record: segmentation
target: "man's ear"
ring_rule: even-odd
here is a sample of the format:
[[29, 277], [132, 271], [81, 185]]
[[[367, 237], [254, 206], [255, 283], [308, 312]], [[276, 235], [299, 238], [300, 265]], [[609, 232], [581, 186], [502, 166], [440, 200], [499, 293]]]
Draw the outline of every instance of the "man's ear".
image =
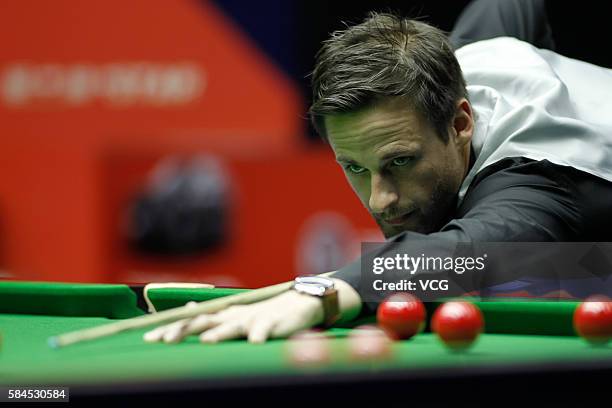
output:
[[463, 98], [458, 101], [452, 125], [452, 129], [451, 136], [453, 136], [458, 147], [463, 148], [471, 142], [474, 129], [474, 120], [472, 108], [468, 100]]

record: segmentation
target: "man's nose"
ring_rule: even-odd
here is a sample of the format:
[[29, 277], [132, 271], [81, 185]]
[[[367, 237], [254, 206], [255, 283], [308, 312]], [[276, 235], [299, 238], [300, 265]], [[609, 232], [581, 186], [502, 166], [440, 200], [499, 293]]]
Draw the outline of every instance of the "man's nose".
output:
[[371, 176], [371, 189], [369, 203], [370, 210], [374, 213], [382, 213], [390, 207], [396, 205], [399, 199], [398, 193], [393, 183], [383, 176], [373, 173]]

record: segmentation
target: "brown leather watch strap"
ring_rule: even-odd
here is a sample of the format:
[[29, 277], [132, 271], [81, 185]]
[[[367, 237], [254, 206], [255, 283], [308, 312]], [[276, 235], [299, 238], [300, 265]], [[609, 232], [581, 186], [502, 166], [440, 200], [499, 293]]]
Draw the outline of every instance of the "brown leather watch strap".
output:
[[339, 318], [340, 312], [338, 296], [338, 291], [334, 288], [326, 290], [321, 299], [323, 304], [324, 318], [323, 323], [324, 327], [329, 327], [333, 325]]

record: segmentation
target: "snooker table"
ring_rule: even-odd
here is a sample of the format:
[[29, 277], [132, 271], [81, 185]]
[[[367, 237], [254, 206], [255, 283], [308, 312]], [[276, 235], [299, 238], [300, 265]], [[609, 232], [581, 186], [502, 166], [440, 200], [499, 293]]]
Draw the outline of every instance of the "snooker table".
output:
[[[274, 340], [256, 346], [240, 339], [211, 345], [200, 344], [194, 335], [179, 345], [147, 344], [142, 341], [143, 329], [118, 334], [113, 336], [54, 349], [46, 344], [50, 336], [144, 314], [142, 287], [114, 284], [73, 284], [2, 281], [0, 285], [0, 332], [3, 338], [0, 353], [0, 386], [54, 385], [70, 387], [70, 400], [108, 403], [137, 401], [190, 401], [247, 402], [259, 398], [292, 406], [309, 404], [315, 400], [362, 405], [383, 400], [387, 406], [406, 406], [406, 401], [446, 404], [474, 401], [533, 402], [567, 402], [572, 399], [604, 397], [610, 400], [608, 387], [612, 379], [612, 349], [611, 345], [595, 347], [575, 336], [572, 326], [572, 315], [577, 303], [572, 301], [544, 301], [513, 299], [476, 302], [485, 315], [486, 331], [469, 351], [462, 353], [448, 351], [428, 329], [410, 340], [393, 343], [393, 357], [387, 360], [368, 362], [354, 362], [348, 357], [346, 337], [351, 327], [330, 328], [333, 357], [329, 364], [315, 367], [296, 367], [285, 358], [286, 340]], [[201, 289], [164, 288], [149, 291], [149, 298], [158, 310], [179, 306], [190, 300], [202, 301], [244, 290], [227, 288]], [[426, 303], [429, 318], [438, 304]]]

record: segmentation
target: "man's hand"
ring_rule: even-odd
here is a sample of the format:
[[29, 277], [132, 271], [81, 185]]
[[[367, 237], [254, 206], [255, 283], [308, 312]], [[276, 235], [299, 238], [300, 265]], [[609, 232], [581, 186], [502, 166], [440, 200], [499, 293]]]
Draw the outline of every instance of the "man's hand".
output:
[[[321, 299], [291, 290], [282, 294], [260, 302], [248, 305], [236, 305], [214, 314], [207, 314], [188, 319], [181, 320], [155, 329], [146, 333], [143, 338], [148, 342], [159, 342], [174, 343], [179, 342], [188, 335], [200, 334], [200, 341], [206, 343], [214, 343], [225, 340], [246, 337], [250, 343], [263, 343], [269, 338], [279, 338], [286, 337], [300, 330], [315, 326], [323, 321], [323, 308]], [[340, 305], [341, 318], [346, 321], [352, 319], [359, 313], [361, 306], [361, 299], [357, 293], [352, 287], [342, 280], [334, 279]]]

